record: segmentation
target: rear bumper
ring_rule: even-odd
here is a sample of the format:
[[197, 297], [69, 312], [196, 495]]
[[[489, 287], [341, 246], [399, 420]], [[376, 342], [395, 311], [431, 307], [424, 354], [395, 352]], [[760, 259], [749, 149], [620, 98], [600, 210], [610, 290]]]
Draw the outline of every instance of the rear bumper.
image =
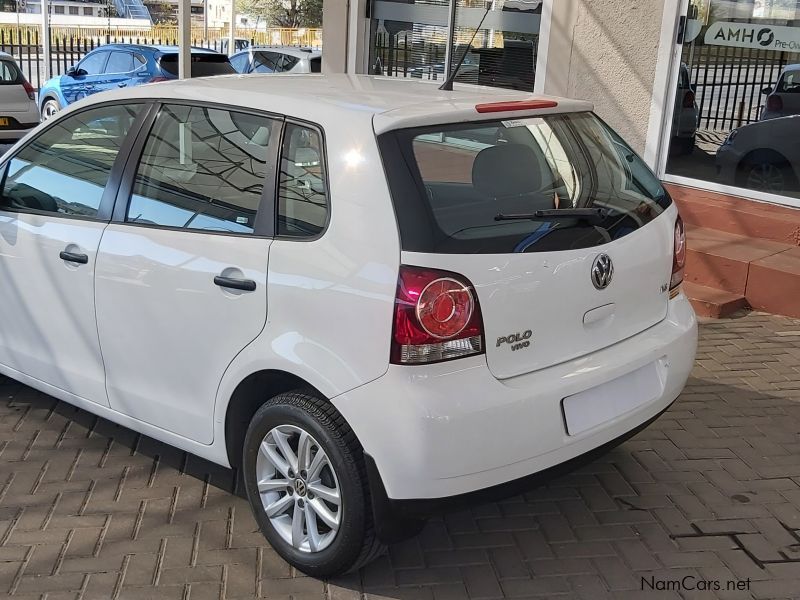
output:
[[[586, 356], [533, 373], [501, 381], [491, 376], [483, 356], [421, 367], [391, 367], [383, 377], [333, 399], [334, 404], [350, 424], [374, 466], [371, 477], [376, 498], [382, 491], [387, 501], [427, 500], [429, 505], [447, 504], [445, 499], [491, 488], [543, 472], [622, 439], [663, 412], [682, 391], [693, 365], [697, 340], [697, 322], [687, 299], [682, 294], [669, 303], [668, 315], [662, 322], [622, 342]], [[567, 435], [561, 399], [619, 378], [656, 361], [660, 367], [662, 388], [656, 398], [577, 435]], [[417, 507], [426, 507], [426, 502], [416, 502]]]

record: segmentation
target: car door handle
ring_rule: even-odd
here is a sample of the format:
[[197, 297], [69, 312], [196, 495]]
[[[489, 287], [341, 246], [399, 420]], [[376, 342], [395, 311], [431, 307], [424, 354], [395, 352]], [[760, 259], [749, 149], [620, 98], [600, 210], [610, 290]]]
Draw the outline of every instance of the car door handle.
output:
[[217, 286], [246, 291], [254, 291], [256, 288], [256, 282], [252, 280], [220, 276], [214, 276], [214, 282]]
[[88, 256], [85, 254], [70, 252], [66, 251], [61, 251], [59, 255], [61, 259], [69, 262], [81, 264], [88, 264]]

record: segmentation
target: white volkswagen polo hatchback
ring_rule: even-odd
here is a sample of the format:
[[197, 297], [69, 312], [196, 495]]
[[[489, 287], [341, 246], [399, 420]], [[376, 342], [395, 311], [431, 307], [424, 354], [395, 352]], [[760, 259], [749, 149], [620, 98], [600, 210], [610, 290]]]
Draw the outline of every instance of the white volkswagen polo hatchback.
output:
[[517, 491], [618, 443], [656, 418], [678, 397], [690, 373], [696, 350], [696, 318], [680, 288], [684, 257], [684, 229], [669, 195], [628, 145], [593, 114], [588, 103], [471, 87], [441, 92], [434, 84], [360, 76], [236, 76], [137, 87], [91, 97], [58, 114], [10, 150], [2, 159], [0, 214], [0, 372], [79, 407], [217, 463], [239, 468], [256, 518], [266, 538], [285, 559], [306, 573], [325, 577], [364, 565], [387, 542], [417, 533], [425, 516], [449, 506]]

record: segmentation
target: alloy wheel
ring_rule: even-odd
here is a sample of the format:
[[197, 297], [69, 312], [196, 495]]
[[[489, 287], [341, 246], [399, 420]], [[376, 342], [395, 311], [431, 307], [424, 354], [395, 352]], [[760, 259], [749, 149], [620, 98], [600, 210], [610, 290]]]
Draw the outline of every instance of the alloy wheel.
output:
[[56, 104], [52, 101], [47, 101], [43, 106], [42, 111], [42, 115], [44, 121], [50, 118], [58, 112], [58, 108]]
[[771, 163], [761, 163], [751, 167], [747, 177], [746, 188], [773, 193], [783, 193], [785, 186], [785, 179], [784, 174], [779, 167]]
[[339, 482], [330, 459], [315, 438], [305, 430], [293, 425], [279, 425], [269, 431], [260, 444], [256, 462], [256, 483], [263, 508], [272, 526], [284, 541], [299, 551], [312, 553], [322, 551], [334, 541], [342, 521], [342, 504]]

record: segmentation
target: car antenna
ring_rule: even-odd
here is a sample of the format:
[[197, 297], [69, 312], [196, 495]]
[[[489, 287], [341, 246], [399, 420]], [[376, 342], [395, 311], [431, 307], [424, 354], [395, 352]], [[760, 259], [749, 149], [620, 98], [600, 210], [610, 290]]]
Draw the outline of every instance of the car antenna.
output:
[[461, 55], [454, 68], [450, 73], [448, 77], [438, 89], [445, 91], [453, 91], [453, 84], [458, 71], [462, 65], [465, 59], [467, 54], [470, 50], [473, 42], [485, 19], [488, 15], [492, 8], [493, 2], [489, 1], [485, 2], [486, 9], [468, 44]]

